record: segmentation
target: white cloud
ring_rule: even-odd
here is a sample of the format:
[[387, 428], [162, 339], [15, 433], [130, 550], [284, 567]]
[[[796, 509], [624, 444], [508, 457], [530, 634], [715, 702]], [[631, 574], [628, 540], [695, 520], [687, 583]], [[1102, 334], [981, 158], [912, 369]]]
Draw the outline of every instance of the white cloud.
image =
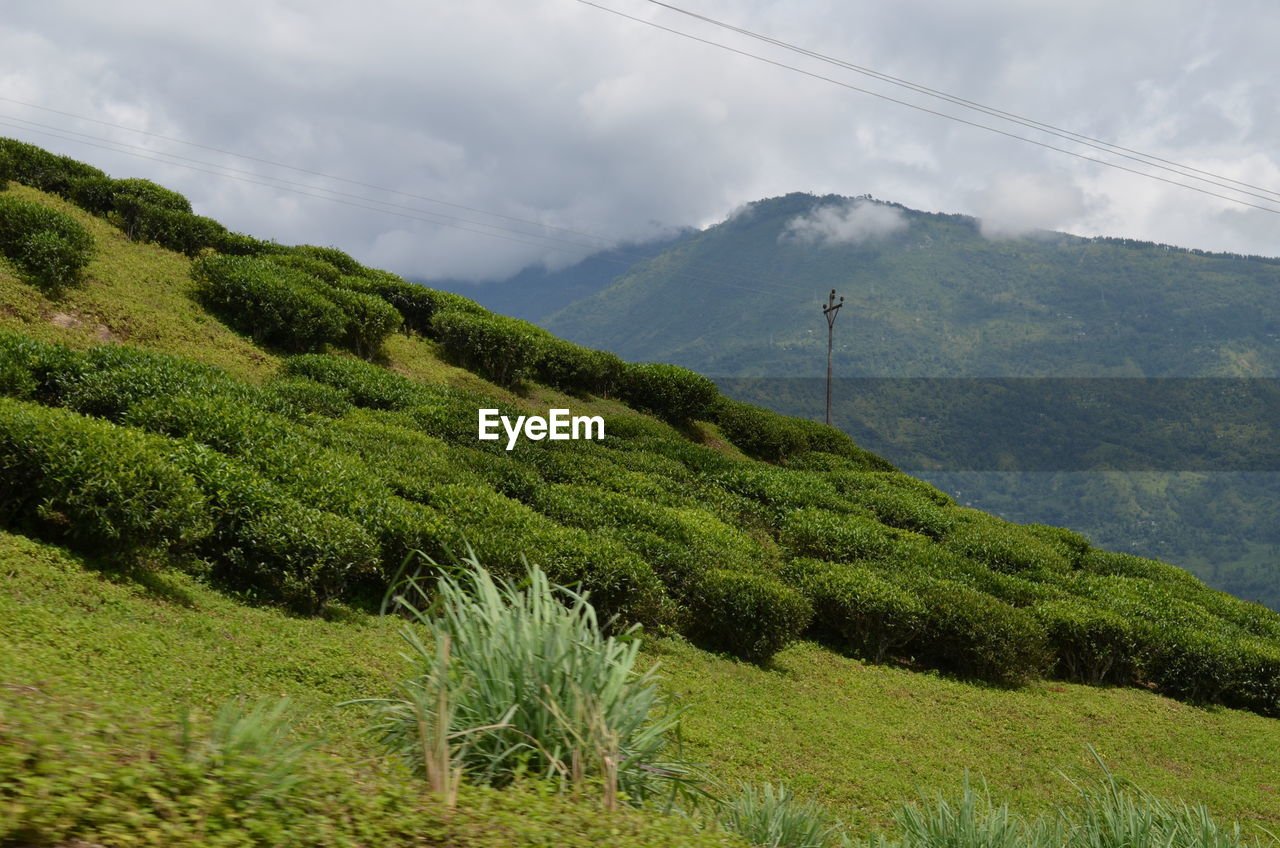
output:
[[1016, 237], [1039, 230], [1068, 229], [1086, 212], [1084, 192], [1071, 181], [1028, 172], [999, 173], [978, 193], [973, 202], [975, 211], [980, 220], [980, 230], [985, 237], [994, 239]]
[[822, 246], [859, 243], [885, 237], [907, 229], [908, 221], [901, 209], [865, 199], [858, 199], [837, 203], [819, 205], [808, 213], [789, 220], [779, 240], [796, 240], [804, 243]]
[[[0, 30], [0, 95], [416, 195], [412, 198], [304, 175], [0, 101], [0, 123], [15, 117], [248, 170], [259, 183], [279, 177], [412, 207], [403, 218], [103, 150], [98, 139], [53, 138], [30, 126], [0, 125], [0, 134], [18, 136], [125, 176], [147, 176], [186, 193], [200, 212], [260, 236], [337, 245], [368, 261], [394, 261], [419, 276], [505, 274], [531, 262], [564, 263], [585, 252], [580, 238], [425, 200], [431, 198], [611, 239], [641, 240], [665, 227], [716, 222], [742, 203], [792, 192], [881, 197], [918, 209], [978, 214], [993, 222], [1071, 227], [1082, 235], [1115, 234], [1200, 247], [1275, 254], [1274, 216], [1080, 161], [626, 21], [569, 0], [474, 0], [426, 5], [408, 0], [375, 0], [358, 6], [333, 0], [226, 0], [219, 4], [125, 0], [98, 6], [64, 0], [12, 0]], [[1119, 5], [1101, 0], [976, 0], [963, 4], [910, 0], [889, 4], [851, 4], [828, 0], [700, 0], [697, 10], [868, 67], [1206, 170], [1230, 167], [1233, 178], [1278, 189], [1280, 117], [1256, 71], [1273, 63], [1270, 0], [1139, 0]], [[607, 0], [611, 7], [944, 112], [999, 126], [997, 121], [705, 26], [637, 0]], [[440, 214], [521, 230], [489, 239], [438, 223]], [[835, 236], [867, 225], [852, 215], [825, 223]], [[1008, 174], [1032, 176], [1023, 189]]]

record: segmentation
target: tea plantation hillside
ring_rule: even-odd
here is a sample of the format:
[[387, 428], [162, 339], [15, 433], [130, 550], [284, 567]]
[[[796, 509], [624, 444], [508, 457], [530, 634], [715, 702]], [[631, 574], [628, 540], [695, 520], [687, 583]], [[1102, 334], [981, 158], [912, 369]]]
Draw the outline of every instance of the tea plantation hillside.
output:
[[[714, 719], [692, 743], [727, 777], [789, 777], [876, 824], [904, 784], [950, 785], [957, 763], [1024, 778], [958, 740], [956, 720], [976, 719], [1000, 699], [1065, 690], [1076, 707], [1102, 716], [1094, 726], [1022, 699], [1029, 723], [1061, 724], [1119, 741], [1105, 729], [1136, 703], [1157, 704], [1174, 727], [1160, 748], [1180, 774], [1153, 782], [1247, 820], [1268, 821], [1267, 790], [1251, 777], [1275, 769], [1280, 753], [1251, 748], [1241, 781], [1224, 783], [1241, 759], [1200, 763], [1214, 735], [1251, 740], [1280, 716], [1280, 615], [1209, 589], [1185, 572], [1156, 561], [1099, 550], [1071, 530], [999, 521], [899, 472], [834, 429], [725, 399], [708, 379], [676, 366], [633, 363], [569, 343], [456, 295], [412, 285], [328, 247], [284, 246], [237, 234], [193, 213], [185, 197], [142, 180], [121, 180], [17, 141], [0, 144], [0, 427], [0, 514], [6, 575], [6, 698], [13, 710], [0, 732], [25, 739], [46, 715], [89, 716], [79, 732], [122, 761], [120, 721], [163, 721], [177, 705], [237, 695], [293, 692], [318, 711], [345, 697], [378, 697], [396, 640], [374, 613], [395, 580], [470, 551], [497, 576], [522, 580], [531, 561], [556, 581], [586, 591], [616, 634], [641, 624], [676, 661], [676, 686], [704, 693], [695, 707]], [[743, 747], [740, 723], [771, 715], [771, 675], [788, 668], [818, 705], [845, 675], [888, 681], [852, 691], [873, 700], [905, 692], [936, 704], [958, 697], [960, 710], [926, 709], [917, 718], [930, 744], [902, 748], [918, 765], [854, 773], [811, 764], [778, 746]], [[555, 407], [603, 417], [606, 437], [598, 441], [478, 441], [476, 410], [491, 407], [513, 418]], [[77, 746], [55, 726], [4, 767], [28, 790], [31, 764]], [[364, 773], [372, 804], [403, 804], [397, 779]], [[1045, 753], [1037, 775], [1079, 759], [1088, 737]], [[319, 717], [337, 752], [358, 749], [350, 727]], [[637, 845], [684, 825], [657, 819], [635, 823]], [[1146, 692], [1224, 708], [1192, 732], [1200, 712]], [[376, 821], [376, 811], [335, 787], [334, 804]], [[1018, 800], [1030, 809], [1054, 797], [1043, 780]], [[476, 794], [461, 810], [514, 803]], [[887, 730], [832, 723], [836, 736]], [[556, 800], [528, 802], [551, 820]], [[1035, 763], [1037, 730], [1019, 753]], [[20, 828], [4, 839], [38, 841]], [[717, 680], [734, 695], [699, 687]]]

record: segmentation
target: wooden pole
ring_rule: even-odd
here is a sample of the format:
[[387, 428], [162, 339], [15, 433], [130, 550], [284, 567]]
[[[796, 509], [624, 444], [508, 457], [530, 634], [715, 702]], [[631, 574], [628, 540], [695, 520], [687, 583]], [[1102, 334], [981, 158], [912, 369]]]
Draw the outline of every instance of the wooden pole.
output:
[[836, 314], [843, 303], [844, 298], [840, 297], [837, 303], [836, 298], [836, 292], [833, 288], [829, 295], [828, 302], [824, 304], [822, 310], [828, 324], [828, 347], [826, 393], [826, 413], [825, 422], [829, 427], [832, 422], [831, 410], [832, 406], [832, 384], [833, 366], [832, 362], [833, 340], [833, 328]]

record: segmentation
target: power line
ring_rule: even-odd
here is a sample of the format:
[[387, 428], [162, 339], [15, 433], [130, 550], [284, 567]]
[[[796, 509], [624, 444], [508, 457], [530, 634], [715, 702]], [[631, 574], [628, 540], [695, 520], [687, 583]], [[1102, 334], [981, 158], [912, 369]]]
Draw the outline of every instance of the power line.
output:
[[1060, 147], [995, 127], [923, 106], [776, 60], [619, 11], [588, 0], [575, 0], [583, 5], [690, 40], [848, 89], [966, 125], [1032, 144], [1077, 158], [1235, 203], [1274, 214], [1280, 214], [1280, 209], [1261, 205], [1102, 159]]
[[[883, 81], [1035, 129], [1103, 151], [1223, 188], [1270, 201], [1266, 194], [1280, 199], [1280, 192], [1159, 157], [986, 105], [805, 48], [658, 0], [646, 0], [651, 4], [775, 46], [831, 64]], [[1264, 194], [1232, 188], [1224, 183], [1232, 183]]]

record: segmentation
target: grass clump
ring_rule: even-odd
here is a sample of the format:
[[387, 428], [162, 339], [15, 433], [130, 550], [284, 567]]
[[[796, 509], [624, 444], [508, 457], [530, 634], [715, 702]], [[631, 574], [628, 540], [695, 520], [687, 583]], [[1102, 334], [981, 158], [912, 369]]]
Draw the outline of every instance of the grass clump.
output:
[[459, 577], [443, 576], [437, 580], [432, 604], [420, 580], [408, 581], [395, 601], [413, 622], [402, 630], [413, 672], [390, 698], [368, 701], [378, 709], [372, 729], [387, 750], [401, 757], [438, 792], [452, 795], [461, 776], [486, 785], [504, 786], [525, 775], [546, 779], [561, 789], [578, 791], [597, 784], [605, 808], [657, 800], [691, 788], [691, 766], [680, 757], [677, 741], [680, 714], [669, 707], [659, 689], [655, 668], [639, 671], [636, 666], [640, 642], [635, 628], [606, 636], [587, 597], [551, 583], [542, 569], [532, 568], [524, 585], [494, 579], [473, 559], [467, 559]]
[[836, 845], [843, 828], [817, 801], [801, 799], [785, 785], [766, 783], [758, 786], [744, 783], [736, 793], [721, 800], [716, 817], [721, 827], [742, 837], [753, 846], [760, 848], [825, 848]]

